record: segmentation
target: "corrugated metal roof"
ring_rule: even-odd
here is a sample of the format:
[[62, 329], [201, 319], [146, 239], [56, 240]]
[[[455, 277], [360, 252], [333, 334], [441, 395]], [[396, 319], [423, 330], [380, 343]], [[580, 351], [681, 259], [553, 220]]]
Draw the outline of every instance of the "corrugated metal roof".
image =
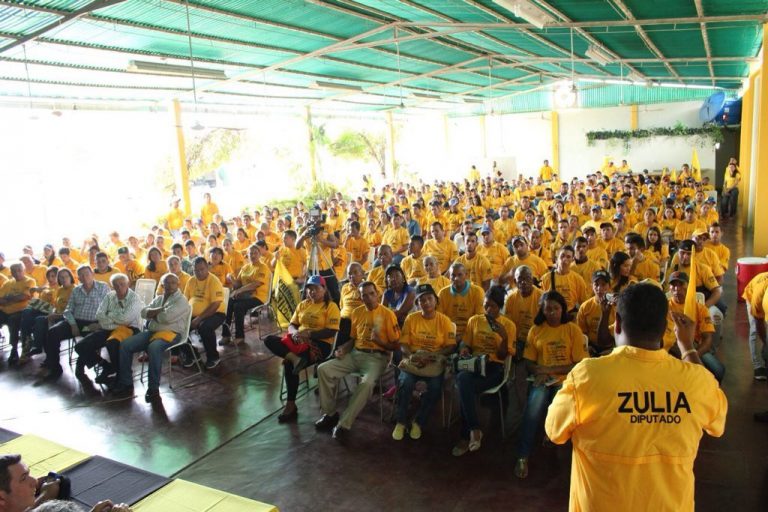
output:
[[[324, 108], [343, 102], [344, 108], [377, 109], [399, 105], [400, 92], [414, 103], [464, 113], [478, 108], [431, 100], [422, 96], [444, 96], [498, 104], [500, 109], [547, 109], [552, 86], [564, 79], [618, 79], [632, 73], [632, 79], [719, 86], [735, 91], [749, 71], [748, 60], [758, 55], [768, 0], [701, 0], [710, 53], [707, 53], [695, 3], [654, 0], [528, 0], [553, 14], [556, 24], [537, 29], [491, 0], [145, 0], [127, 0], [104, 7], [91, 0], [0, 0], [0, 95], [27, 95], [22, 47], [14, 41], [24, 40], [34, 96], [114, 99], [143, 101], [178, 96], [190, 102], [192, 75], [166, 76], [153, 72], [130, 73], [126, 70], [131, 59], [189, 67], [188, 13], [195, 67], [225, 71], [228, 80], [197, 78], [201, 103], [214, 100], [226, 104], [248, 103], [272, 95], [280, 101], [316, 102]], [[633, 93], [632, 102], [652, 102], [704, 95], [699, 89], [641, 88]], [[619, 101], [608, 85], [585, 89], [579, 98], [587, 107]], [[588, 48], [596, 43], [612, 56], [605, 66], [584, 56]], [[88, 6], [99, 8], [71, 20], [64, 18]], [[317, 81], [337, 83], [336, 87], [309, 88]], [[356, 87], [364, 93], [337, 89], [341, 85]]]

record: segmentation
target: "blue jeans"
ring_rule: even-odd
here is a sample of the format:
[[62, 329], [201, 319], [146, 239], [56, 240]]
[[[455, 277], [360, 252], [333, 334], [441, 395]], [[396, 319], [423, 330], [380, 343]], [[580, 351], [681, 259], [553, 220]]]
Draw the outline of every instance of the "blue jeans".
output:
[[764, 368], [766, 367], [766, 362], [761, 353], [758, 343], [757, 324], [756, 325], [757, 320], [751, 313], [750, 303], [746, 303], [746, 306], [749, 323], [749, 335], [748, 340], [753, 369]]
[[532, 386], [529, 392], [527, 404], [522, 423], [521, 432], [518, 449], [518, 457], [523, 458], [527, 458], [532, 451], [534, 439], [544, 420], [548, 407], [561, 387], [561, 385], [546, 386], [541, 385], [539, 386]]
[[722, 380], [725, 374], [725, 368], [722, 362], [717, 358], [713, 352], [707, 352], [701, 356], [702, 363], [715, 377], [718, 382], [722, 382]]
[[147, 351], [149, 356], [148, 368], [148, 390], [155, 390], [159, 389], [161, 374], [163, 357], [166, 350], [180, 341], [180, 335], [177, 335], [171, 343], [159, 339], [152, 341], [149, 340], [154, 333], [150, 331], [144, 331], [131, 336], [120, 343], [118, 382], [125, 386], [132, 386], [133, 382], [132, 365], [134, 353], [143, 351]]
[[497, 363], [488, 363], [485, 377], [472, 372], [462, 371], [456, 375], [455, 380], [459, 396], [459, 402], [462, 422], [461, 431], [461, 435], [462, 439], [469, 439], [471, 430], [479, 429], [479, 421], [477, 416], [476, 399], [477, 395], [500, 384], [504, 375], [504, 365]]
[[410, 402], [416, 383], [423, 380], [427, 385], [427, 389], [426, 394], [422, 395], [420, 407], [415, 418], [416, 423], [422, 426], [426, 425], [433, 407], [439, 398], [442, 390], [442, 384], [444, 378], [442, 374], [435, 377], [420, 377], [401, 370], [399, 378], [399, 387], [397, 393], [397, 406], [396, 419], [398, 423], [406, 424]]

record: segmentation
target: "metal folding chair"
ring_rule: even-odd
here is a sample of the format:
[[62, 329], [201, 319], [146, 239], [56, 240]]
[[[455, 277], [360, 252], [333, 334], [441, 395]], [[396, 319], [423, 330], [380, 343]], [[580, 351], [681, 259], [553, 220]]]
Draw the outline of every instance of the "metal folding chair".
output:
[[[192, 318], [192, 311], [190, 307], [189, 315], [185, 324], [186, 330], [181, 333], [181, 342], [174, 344], [169, 344], [165, 351], [168, 355], [168, 374], [169, 388], [174, 390], [173, 377], [173, 367], [171, 355], [171, 351], [179, 348], [188, 345], [187, 349], [191, 352], [197, 371], [190, 375], [184, 377], [179, 380], [176, 387], [198, 376], [203, 374], [203, 368], [200, 358], [191, 342], [190, 335], [190, 326]], [[143, 361], [140, 373], [140, 381], [143, 383], [148, 370]]]
[[[253, 329], [253, 317], [257, 318], [258, 338], [263, 341], [266, 336], [275, 335], [282, 333], [283, 329], [277, 321], [277, 312], [273, 303], [273, 293], [272, 289], [274, 274], [270, 273], [269, 281], [270, 291], [268, 295], [267, 302], [259, 306], [253, 308], [246, 313], [249, 320], [249, 329]], [[264, 313], [267, 313], [267, 317], [271, 312], [278, 330], [263, 334], [261, 321]]]

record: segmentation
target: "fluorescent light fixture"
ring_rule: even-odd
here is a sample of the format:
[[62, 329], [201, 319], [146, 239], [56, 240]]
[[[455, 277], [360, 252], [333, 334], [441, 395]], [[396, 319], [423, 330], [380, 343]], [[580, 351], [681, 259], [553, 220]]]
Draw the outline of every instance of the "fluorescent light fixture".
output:
[[480, 104], [484, 104], [486, 100], [470, 98], [465, 97], [464, 100], [465, 103]]
[[358, 86], [349, 85], [341, 83], [318, 81], [311, 83], [309, 87], [313, 89], [338, 90], [343, 91], [348, 91], [361, 92], [363, 91], [362, 87]]
[[459, 103], [463, 103], [465, 102], [464, 98], [460, 96], [450, 95], [443, 95], [439, 97], [442, 101]]
[[193, 76], [201, 78], [218, 79], [226, 79], [227, 76], [224, 70], [170, 64], [145, 61], [131, 60], [126, 70], [130, 72], [145, 73], [150, 73], [174, 76]]
[[631, 71], [626, 77], [629, 81], [636, 82], [645, 83], [646, 79], [638, 73], [634, 71]]
[[416, 99], [423, 99], [436, 100], [439, 98], [433, 95], [421, 93], [411, 93], [406, 97]]
[[605, 66], [612, 61], [612, 57], [602, 48], [596, 45], [590, 45], [585, 54], [585, 55], [601, 65]]
[[538, 28], [543, 29], [546, 24], [555, 22], [556, 20], [551, 14], [534, 4], [528, 0], [493, 0], [496, 4], [512, 12], [516, 17], [521, 18]]

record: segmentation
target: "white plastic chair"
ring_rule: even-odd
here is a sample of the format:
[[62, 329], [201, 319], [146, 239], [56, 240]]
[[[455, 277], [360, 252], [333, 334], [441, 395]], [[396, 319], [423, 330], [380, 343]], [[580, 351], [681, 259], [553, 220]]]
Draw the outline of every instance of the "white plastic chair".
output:
[[514, 358], [508, 354], [504, 364], [504, 375], [501, 383], [496, 386], [481, 393], [483, 395], [491, 395], [495, 394], [498, 396], [500, 415], [501, 429], [502, 439], [504, 439], [506, 435], [505, 428], [505, 412], [503, 407], [502, 390], [506, 387], [507, 383], [510, 379], [514, 379], [513, 366], [512, 362]]
[[146, 306], [153, 300], [155, 296], [155, 292], [157, 288], [157, 282], [153, 279], [141, 278], [136, 281], [135, 289], [135, 293], [137, 293], [144, 303]]

